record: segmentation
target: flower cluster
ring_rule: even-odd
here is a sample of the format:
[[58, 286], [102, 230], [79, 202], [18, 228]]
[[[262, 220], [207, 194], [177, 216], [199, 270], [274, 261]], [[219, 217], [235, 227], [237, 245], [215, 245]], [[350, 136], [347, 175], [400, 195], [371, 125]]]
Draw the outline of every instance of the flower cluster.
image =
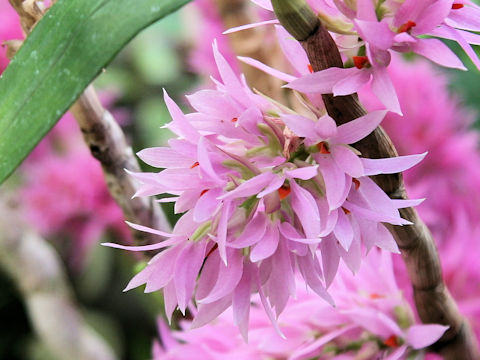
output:
[[[304, 92], [332, 93], [336, 96], [355, 93], [371, 80], [372, 90], [388, 110], [401, 114], [401, 109], [394, 88], [388, 75], [387, 68], [390, 63], [392, 51], [401, 53], [412, 52], [423, 56], [440, 65], [452, 68], [465, 69], [461, 61], [443, 42], [435, 37], [456, 41], [463, 49], [476, 66], [480, 69], [480, 61], [470, 44], [480, 44], [480, 35], [476, 34], [480, 29], [480, 8], [470, 1], [444, 0], [429, 0], [425, 1], [407, 0], [402, 2], [365, 0], [353, 1], [338, 1], [308, 0], [309, 4], [319, 15], [320, 19], [326, 28], [334, 34], [334, 38], [342, 54], [345, 68], [331, 68], [311, 74], [307, 74], [289, 84], [291, 88]], [[254, 2], [267, 9], [273, 10], [269, 0], [255, 0]]]
[[387, 111], [375, 111], [339, 127], [328, 115], [317, 116], [312, 106], [306, 106], [303, 116], [253, 93], [235, 74], [214, 44], [214, 54], [222, 81], [216, 81], [216, 90], [203, 90], [187, 97], [196, 112], [185, 115], [165, 93], [165, 101], [173, 120], [167, 127], [179, 136], [169, 141], [169, 147], [142, 150], [138, 155], [147, 164], [166, 169], [158, 173], [132, 173], [141, 184], [138, 196], [148, 196], [165, 193], [175, 196], [160, 201], [174, 201], [176, 213], [184, 213], [171, 234], [133, 224], [134, 228], [169, 238], [154, 245], [135, 247], [113, 246], [134, 250], [166, 249], [153, 257], [148, 266], [132, 279], [126, 289], [146, 284], [146, 293], [163, 288], [168, 318], [177, 306], [184, 313], [193, 296], [199, 308], [192, 325], [196, 327], [206, 324], [232, 304], [235, 321], [246, 338], [251, 292], [258, 292], [263, 306], [276, 327], [274, 309], [277, 316], [283, 311], [290, 296], [295, 295], [295, 273], [297, 268], [307, 285], [332, 305], [333, 300], [327, 291], [337, 271], [340, 259], [354, 272], [358, 271], [363, 251], [376, 246], [398, 253], [395, 241], [382, 223], [401, 225], [409, 223], [399, 216], [398, 208], [419, 204], [414, 200], [391, 200], [368, 176], [383, 173], [396, 173], [409, 168], [420, 161], [424, 155], [415, 155], [386, 159], [363, 159], [351, 145], [375, 130]]
[[302, 288], [299, 281], [298, 298], [291, 301], [279, 319], [280, 329], [288, 338], [282, 338], [272, 330], [264, 313], [258, 306], [260, 302], [256, 297], [251, 312], [250, 340], [248, 344], [242, 340], [231, 321], [228, 313], [220, 316], [216, 321], [201, 329], [188, 330], [189, 321], [181, 323], [182, 331], [171, 332], [159, 319], [159, 328], [163, 346], [154, 341], [153, 351], [155, 360], [178, 360], [195, 358], [203, 360], [228, 359], [246, 360], [267, 359], [288, 359], [303, 360], [315, 358], [320, 360], [335, 359], [400, 359], [413, 358], [423, 353], [422, 349], [433, 343], [443, 334], [447, 327], [439, 325], [421, 325], [414, 322], [411, 309], [403, 297], [395, 282], [391, 258], [388, 252], [372, 250], [358, 274], [354, 277], [345, 266], [340, 266], [338, 278], [329, 290], [338, 302], [335, 308], [318, 301], [316, 297]]

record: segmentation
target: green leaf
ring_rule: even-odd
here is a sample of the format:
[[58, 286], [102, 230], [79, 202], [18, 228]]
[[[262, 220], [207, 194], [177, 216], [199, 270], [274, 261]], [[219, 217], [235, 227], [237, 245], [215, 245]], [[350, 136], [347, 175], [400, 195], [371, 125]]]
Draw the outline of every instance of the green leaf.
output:
[[169, 14], [189, 2], [191, 0], [58, 0], [34, 29], [0, 79], [0, 184], [5, 180], [58, 120], [69, 108], [87, 86], [113, 58], [132, 37], [145, 27]]

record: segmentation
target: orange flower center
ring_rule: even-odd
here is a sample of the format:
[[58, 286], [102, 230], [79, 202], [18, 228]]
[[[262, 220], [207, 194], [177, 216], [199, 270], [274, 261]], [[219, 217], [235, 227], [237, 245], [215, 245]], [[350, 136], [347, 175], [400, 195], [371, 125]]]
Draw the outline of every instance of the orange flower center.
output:
[[307, 66], [310, 73], [313, 73], [314, 72], [313, 68], [311, 64], [308, 64]]
[[464, 7], [464, 4], [458, 3], [454, 3], [451, 8], [455, 10], [458, 9], [460, 9]]
[[290, 193], [291, 191], [291, 189], [289, 185], [287, 185], [283, 184], [278, 190], [278, 192], [280, 199], [281, 200], [285, 199]]
[[358, 190], [360, 186], [360, 181], [358, 179], [354, 178], [352, 178], [352, 183], [353, 181], [356, 190]]
[[397, 337], [396, 335], [392, 335], [384, 341], [384, 343], [386, 346], [394, 348], [399, 346], [399, 342]]
[[318, 150], [321, 154], [330, 154], [329, 147], [328, 143], [327, 143], [323, 141], [321, 142], [319, 142], [316, 146]]
[[410, 32], [412, 28], [416, 26], [416, 23], [413, 21], [409, 20], [398, 28], [397, 33], [407, 32], [408, 33]]
[[361, 69], [365, 67], [369, 62], [368, 57], [366, 56], [353, 56], [353, 61], [356, 68]]

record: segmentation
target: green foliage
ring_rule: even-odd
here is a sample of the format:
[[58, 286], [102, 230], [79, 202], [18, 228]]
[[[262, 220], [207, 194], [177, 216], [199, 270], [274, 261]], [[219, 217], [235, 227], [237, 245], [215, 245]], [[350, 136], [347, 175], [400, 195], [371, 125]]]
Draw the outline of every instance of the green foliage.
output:
[[143, 0], [138, 2], [129, 0], [58, 0], [37, 25], [0, 79], [0, 184], [14, 170], [62, 115], [74, 102], [86, 87], [114, 57], [133, 36], [150, 24], [164, 17], [190, 1], [188, 0]]

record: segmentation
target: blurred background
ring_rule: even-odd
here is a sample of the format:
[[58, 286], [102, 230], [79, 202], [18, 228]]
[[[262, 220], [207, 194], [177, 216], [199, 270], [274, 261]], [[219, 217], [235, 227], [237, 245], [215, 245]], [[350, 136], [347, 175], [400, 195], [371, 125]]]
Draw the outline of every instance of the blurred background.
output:
[[[129, 231], [123, 222], [121, 212], [110, 198], [105, 186], [101, 169], [84, 144], [78, 126], [68, 113], [2, 188], [2, 202], [12, 203], [22, 222], [26, 223], [52, 246], [60, 257], [75, 302], [88, 323], [105, 338], [119, 358], [137, 360], [150, 359], [152, 340], [158, 336], [155, 319], [162, 311], [162, 299], [158, 293], [144, 295], [141, 288], [124, 293], [123, 289], [139, 267], [139, 259], [126, 252], [103, 247], [98, 244], [108, 241], [127, 244], [131, 241]], [[171, 97], [188, 111], [184, 95], [192, 92], [208, 80], [205, 73], [200, 73], [202, 60], [196, 44], [209, 29], [203, 28], [201, 17], [208, 5], [215, 13], [215, 2], [195, 1], [178, 12], [151, 26], [139, 35], [123, 50], [94, 83], [104, 104], [113, 114], [124, 130], [135, 152], [147, 147], [164, 145], [172, 133], [160, 127], [170, 121], [163, 99], [163, 88], [167, 89]], [[21, 293], [9, 274], [0, 265], [0, 359], [26, 359], [43, 360], [52, 358], [44, 344], [35, 336]], [[468, 123], [460, 119], [453, 119], [463, 131], [480, 129], [480, 74], [460, 49], [449, 43], [471, 70], [466, 72], [435, 69], [436, 73], [442, 72], [448, 79], [448, 91], [454, 96], [456, 105], [462, 108]], [[16, 14], [9, 7], [8, 0], [0, 0], [0, 41], [22, 38]], [[176, 221], [170, 204], [162, 204], [172, 224]], [[17, 225], [4, 218], [0, 223], [0, 235], [6, 227]], [[0, 72], [7, 66], [4, 48], [0, 54]], [[228, 38], [223, 36], [223, 42], [228, 46]], [[149, 170], [145, 165], [141, 164], [144, 170]]]

